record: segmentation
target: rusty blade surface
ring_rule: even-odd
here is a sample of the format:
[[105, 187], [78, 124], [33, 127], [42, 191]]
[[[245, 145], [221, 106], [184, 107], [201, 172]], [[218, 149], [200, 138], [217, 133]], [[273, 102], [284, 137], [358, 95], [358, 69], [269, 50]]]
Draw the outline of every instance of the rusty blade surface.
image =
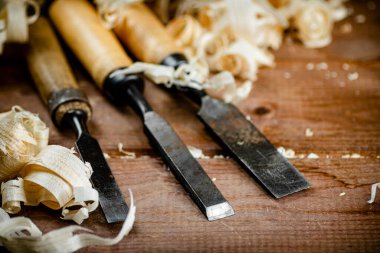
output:
[[204, 96], [201, 100], [201, 107], [197, 115], [212, 132], [220, 143], [231, 152], [234, 157], [247, 171], [252, 177], [256, 178], [261, 185], [277, 199], [310, 187], [310, 184], [290, 162], [280, 154], [277, 150], [253, 124], [234, 106], [208, 96]]
[[95, 188], [99, 194], [99, 202], [108, 223], [120, 222], [126, 219], [129, 209], [120, 190], [104, 157], [103, 153], [97, 140], [92, 137], [87, 133], [81, 133], [76, 142], [76, 148], [84, 162], [89, 162], [93, 169], [93, 173], [91, 177], [91, 180]]
[[163, 118], [153, 111], [149, 111], [144, 114], [144, 129], [152, 144], [159, 152], [161, 156], [169, 166], [172, 172], [207, 218], [210, 221], [223, 218], [235, 214], [232, 208], [197, 161], [191, 154], [188, 149], [171, 127]]

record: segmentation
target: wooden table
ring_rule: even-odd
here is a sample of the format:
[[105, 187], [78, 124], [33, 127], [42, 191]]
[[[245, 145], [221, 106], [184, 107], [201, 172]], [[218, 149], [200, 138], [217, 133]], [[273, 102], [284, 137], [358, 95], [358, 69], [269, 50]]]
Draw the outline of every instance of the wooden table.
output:
[[[290, 160], [313, 185], [310, 189], [278, 200], [272, 198], [231, 159], [200, 159], [201, 164], [234, 208], [236, 214], [232, 217], [212, 222], [208, 222], [151, 147], [142, 131], [142, 123], [130, 108], [119, 110], [108, 103], [101, 95], [77, 61], [71, 57], [71, 62], [82, 87], [88, 95], [95, 112], [90, 130], [99, 140], [105, 152], [110, 156], [109, 163], [123, 192], [127, 197], [129, 188], [133, 190], [137, 209], [136, 222], [132, 233], [116, 246], [86, 248], [82, 252], [298, 252], [380, 252], [380, 196], [375, 204], [369, 205], [370, 185], [380, 181], [380, 2], [375, 11], [370, 11], [365, 4], [358, 3], [354, 5], [355, 14], [366, 14], [365, 24], [357, 24], [352, 17], [335, 25], [333, 43], [324, 49], [306, 49], [299, 44], [286, 41], [276, 55], [276, 67], [271, 69], [261, 69], [251, 96], [239, 106], [275, 145], [293, 149], [297, 155], [315, 153], [319, 159], [296, 158]], [[6, 111], [16, 104], [38, 114], [51, 128], [51, 143], [72, 147], [75, 137], [68, 131], [58, 132], [51, 122], [44, 106], [36, 94], [20, 51], [16, 48], [7, 46], [4, 55], [0, 57], [0, 111]], [[227, 155], [206, 133], [204, 127], [195, 117], [196, 108], [161, 89], [148, 84], [145, 93], [154, 108], [168, 120], [187, 144], [202, 149], [206, 155]], [[20, 214], [30, 217], [44, 233], [73, 223], [59, 219], [59, 213], [40, 207], [25, 207]], [[108, 225], [98, 209], [83, 225], [104, 236], [114, 236], [120, 228], [120, 224]], [[124, 159], [117, 149], [118, 143], [123, 143], [126, 150], [136, 153], [137, 159]], [[311, 62], [316, 65], [324, 62], [328, 64], [328, 70], [307, 70], [306, 65]], [[347, 22], [352, 23], [353, 31], [347, 34], [341, 32], [341, 26]], [[347, 75], [356, 71], [359, 75], [358, 80], [349, 81]], [[364, 157], [356, 159], [341, 157], [354, 152]], [[311, 128], [314, 133], [312, 137], [305, 137], [305, 128]], [[349, 70], [343, 70], [343, 63], [349, 64]]]

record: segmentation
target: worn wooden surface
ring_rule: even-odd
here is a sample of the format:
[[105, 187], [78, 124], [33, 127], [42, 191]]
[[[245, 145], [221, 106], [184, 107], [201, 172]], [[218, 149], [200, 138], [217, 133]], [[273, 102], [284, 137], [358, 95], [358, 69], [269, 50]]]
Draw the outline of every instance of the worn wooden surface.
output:
[[[293, 149], [299, 154], [316, 153], [320, 159], [290, 159], [313, 185], [310, 189], [279, 200], [269, 197], [232, 159], [219, 159], [199, 160], [207, 172], [235, 209], [236, 215], [222, 220], [208, 222], [152, 149], [142, 131], [139, 119], [129, 108], [119, 110], [109, 104], [101, 95], [76, 60], [71, 59], [81, 87], [87, 93], [94, 108], [94, 117], [89, 129], [99, 140], [105, 152], [110, 155], [109, 163], [124, 194], [128, 196], [128, 188], [133, 189], [137, 210], [136, 223], [130, 235], [114, 247], [91, 247], [81, 251], [86, 252], [310, 252], [380, 252], [380, 197], [374, 205], [367, 204], [370, 194], [370, 185], [380, 180], [380, 1], [374, 11], [369, 11], [365, 1], [355, 4], [355, 14], [365, 13], [367, 19], [364, 24], [355, 24], [353, 17], [336, 25], [334, 32], [334, 43], [323, 49], [305, 49], [301, 45], [286, 42], [277, 54], [277, 66], [272, 69], [262, 69], [251, 96], [239, 106], [275, 145]], [[51, 128], [51, 143], [72, 147], [75, 138], [69, 131], [59, 132], [52, 125], [46, 110], [36, 93], [19, 50], [6, 46], [4, 55], [0, 57], [0, 111], [6, 111], [16, 104], [39, 114]], [[203, 126], [195, 117], [196, 107], [152, 85], [148, 85], [145, 93], [154, 108], [168, 120], [186, 143], [202, 149], [206, 155], [225, 154], [206, 133]], [[59, 220], [59, 214], [42, 207], [24, 207], [21, 214], [30, 217], [45, 232], [73, 223]], [[107, 225], [99, 210], [82, 224], [105, 236], [115, 236], [121, 225]], [[116, 148], [119, 142], [123, 143], [126, 150], [136, 152], [137, 159], [124, 160]], [[306, 70], [306, 63], [316, 63], [328, 63], [328, 70]], [[353, 24], [353, 33], [341, 34], [340, 27], [346, 22]], [[365, 158], [357, 159], [342, 159], [343, 154], [359, 153]], [[359, 80], [349, 81], [346, 76], [353, 71], [359, 73]], [[313, 137], [305, 137], [305, 128], [310, 128], [315, 132]], [[328, 72], [337, 72], [337, 78], [327, 78]], [[351, 68], [347, 71], [342, 69], [343, 63], [348, 63]]]

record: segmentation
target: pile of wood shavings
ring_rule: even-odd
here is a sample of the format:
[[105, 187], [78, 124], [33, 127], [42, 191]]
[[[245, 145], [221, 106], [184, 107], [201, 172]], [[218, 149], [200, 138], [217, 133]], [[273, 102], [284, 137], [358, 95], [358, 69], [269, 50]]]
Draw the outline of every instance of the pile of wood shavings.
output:
[[[341, 0], [332, 0], [328, 1], [320, 0], [313, 1], [299, 0], [282, 1], [278, 0], [263, 1], [249, 0], [236, 1], [232, 0], [201, 1], [193, 0], [181, 0], [164, 4], [167, 0], [156, 1], [157, 12], [163, 21], [169, 20], [167, 27], [168, 31], [172, 34], [179, 46], [184, 47], [187, 57], [204, 68], [204, 72], [213, 73], [223, 71], [230, 71], [240, 81], [235, 90], [209, 87], [207, 90], [210, 95], [226, 100], [226, 94], [229, 93], [229, 102], [237, 103], [249, 96], [252, 86], [252, 82], [257, 79], [257, 72], [260, 67], [274, 67], [274, 57], [271, 50], [278, 50], [282, 43], [284, 31], [289, 30], [296, 31], [291, 34], [308, 48], [318, 48], [326, 46], [331, 42], [331, 35], [334, 22], [341, 20], [348, 15], [348, 11], [343, 5]], [[175, 17], [171, 21], [168, 10], [162, 10], [162, 5], [175, 9]], [[240, 87], [244, 87], [238, 96], [235, 96]], [[285, 78], [289, 78], [289, 74], [285, 74]]]
[[[84, 163], [76, 156], [72, 150], [56, 145], [48, 145], [48, 138], [49, 130], [39, 117], [15, 105], [10, 112], [0, 113], [0, 175], [2, 203], [0, 210], [0, 244], [6, 247], [10, 252], [72, 252], [84, 247], [92, 245], [112, 245], [118, 243], [132, 228], [135, 217], [135, 207], [133, 203], [133, 197], [131, 191], [131, 207], [128, 215], [119, 234], [113, 239], [103, 238], [92, 234], [84, 233], [74, 235], [74, 232], [86, 231], [93, 232], [78, 226], [71, 226], [52, 231], [45, 235], [40, 231], [30, 219], [22, 216], [11, 218], [7, 213], [17, 214], [21, 209], [21, 204], [36, 206], [42, 204], [54, 210], [62, 209], [62, 219], [72, 220], [79, 224], [89, 217], [89, 213], [95, 210], [98, 206], [98, 192], [92, 186], [89, 179], [93, 171], [89, 163]], [[15, 175], [20, 177], [14, 179]]]

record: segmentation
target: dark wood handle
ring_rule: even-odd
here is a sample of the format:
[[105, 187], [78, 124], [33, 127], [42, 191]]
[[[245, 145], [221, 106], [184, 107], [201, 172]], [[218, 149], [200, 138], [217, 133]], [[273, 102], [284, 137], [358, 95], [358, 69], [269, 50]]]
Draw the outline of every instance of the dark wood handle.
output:
[[41, 97], [48, 106], [53, 120], [59, 126], [63, 117], [69, 110], [81, 110], [85, 112], [88, 119], [91, 117], [91, 109], [87, 99], [83, 92], [78, 89], [78, 86], [67, 61], [52, 28], [49, 23], [45, 18], [42, 17], [30, 27], [30, 40], [26, 56], [28, 64], [31, 74], [40, 93]]
[[136, 3], [124, 7], [123, 12], [123, 20], [117, 24], [114, 30], [118, 36], [123, 42], [139, 60], [152, 63], [159, 64], [166, 57], [174, 53], [182, 53], [183, 51], [180, 47], [176, 45], [174, 40], [170, 34], [166, 30], [164, 26], [151, 10], [143, 3]]
[[42, 17], [30, 27], [30, 40], [27, 55], [27, 60], [31, 74], [42, 98], [46, 104], [52, 94], [70, 88], [77, 89], [78, 87], [67, 61], [51, 26], [45, 18]]
[[50, 5], [49, 14], [55, 26], [69, 46], [74, 52], [90, 74], [100, 88], [102, 87], [105, 79], [111, 72], [119, 68], [126, 67], [130, 65], [132, 61], [127, 55], [114, 34], [108, 30], [101, 24], [100, 19], [92, 5], [88, 2], [84, 0], [56, 0]]

